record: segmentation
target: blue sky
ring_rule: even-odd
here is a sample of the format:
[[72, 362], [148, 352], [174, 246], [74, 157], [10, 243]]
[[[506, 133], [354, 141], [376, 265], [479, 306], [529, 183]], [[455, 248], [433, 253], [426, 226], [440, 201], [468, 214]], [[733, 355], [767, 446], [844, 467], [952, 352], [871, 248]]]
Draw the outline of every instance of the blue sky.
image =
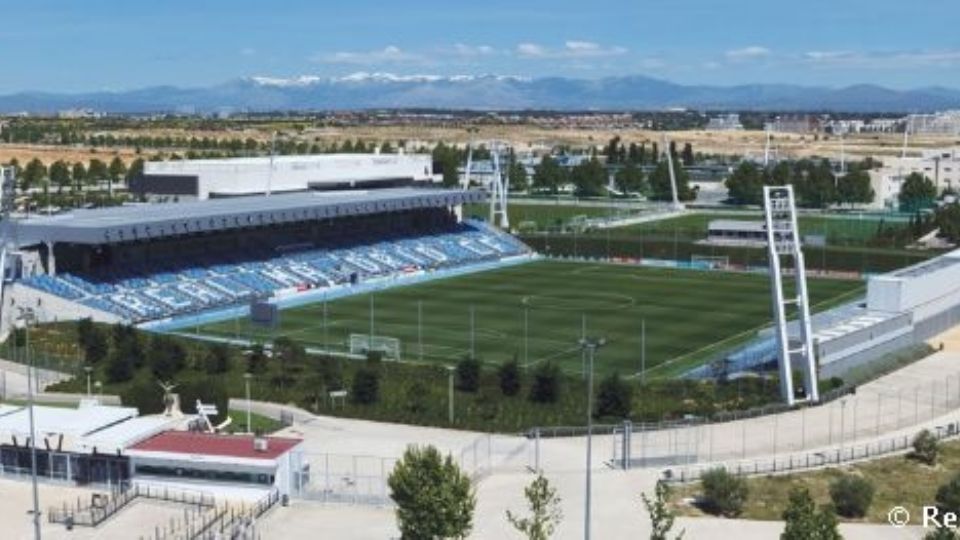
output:
[[640, 74], [686, 83], [729, 85], [756, 82], [838, 86], [864, 82], [902, 88], [942, 85], [960, 88], [960, 0], [679, 0], [651, 2], [644, 0], [528, 0], [467, 2], [427, 0], [385, 1], [183, 0], [0, 0], [0, 93], [24, 90], [60, 91], [119, 90], [154, 85], [205, 86], [244, 76], [292, 77], [301, 75], [340, 76], [361, 71], [442, 75], [490, 73], [536, 77], [554, 75], [594, 78], [622, 74]]

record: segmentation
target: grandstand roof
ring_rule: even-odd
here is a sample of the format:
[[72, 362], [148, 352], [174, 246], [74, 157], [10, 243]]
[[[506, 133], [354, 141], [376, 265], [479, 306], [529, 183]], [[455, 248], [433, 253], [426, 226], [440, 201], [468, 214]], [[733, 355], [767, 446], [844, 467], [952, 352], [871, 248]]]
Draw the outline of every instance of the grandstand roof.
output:
[[128, 205], [120, 207], [80, 210], [54, 216], [39, 216], [18, 221], [13, 235], [21, 246], [44, 242], [87, 244], [101, 244], [137, 241], [209, 232], [395, 211], [456, 205], [485, 200], [487, 196], [484, 192], [408, 187], [386, 189], [319, 192], [314, 191], [173, 203]]

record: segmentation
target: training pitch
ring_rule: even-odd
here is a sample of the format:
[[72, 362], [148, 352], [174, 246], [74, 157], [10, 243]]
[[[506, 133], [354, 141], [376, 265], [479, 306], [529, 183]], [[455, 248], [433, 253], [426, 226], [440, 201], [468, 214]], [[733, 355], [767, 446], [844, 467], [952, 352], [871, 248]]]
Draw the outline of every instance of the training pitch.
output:
[[[402, 361], [453, 364], [472, 352], [484, 363], [497, 364], [515, 356], [521, 364], [532, 365], [551, 360], [570, 373], [583, 369], [578, 343], [585, 321], [587, 335], [603, 337], [608, 341], [598, 354], [595, 367], [599, 373], [636, 374], [645, 365], [649, 377], [672, 377], [746, 339], [771, 321], [768, 276], [755, 274], [646, 268], [617, 265], [540, 261], [513, 267], [375, 292], [332, 301], [283, 310], [279, 327], [271, 330], [251, 324], [244, 318], [199, 327], [200, 333], [265, 342], [285, 335], [310, 348], [346, 351], [350, 334], [370, 334], [398, 338], [402, 345]], [[814, 311], [854, 298], [862, 289], [862, 282], [810, 279], [809, 288]]]

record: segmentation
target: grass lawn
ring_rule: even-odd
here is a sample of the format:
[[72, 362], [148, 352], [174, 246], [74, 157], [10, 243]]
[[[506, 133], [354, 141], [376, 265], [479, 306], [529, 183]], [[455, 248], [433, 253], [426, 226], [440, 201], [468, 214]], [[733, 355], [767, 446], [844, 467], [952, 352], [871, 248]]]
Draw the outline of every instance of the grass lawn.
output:
[[[580, 373], [581, 355], [576, 343], [585, 317], [587, 334], [605, 336], [608, 342], [598, 355], [597, 373], [637, 373], [641, 367], [641, 321], [646, 321], [646, 364], [650, 377], [670, 377], [746, 337], [771, 321], [768, 277], [761, 275], [707, 272], [541, 261], [511, 268], [384, 291], [330, 302], [325, 309], [322, 303], [282, 311], [280, 328], [273, 332], [247, 324], [246, 320], [226, 321], [202, 327], [200, 331], [221, 336], [236, 336], [266, 341], [285, 335], [309, 347], [346, 349], [349, 334], [369, 334], [371, 330], [370, 305], [374, 305], [373, 334], [401, 339], [404, 360], [440, 364], [453, 364], [473, 351], [485, 363], [498, 364], [515, 355], [526, 366], [553, 359], [568, 373]], [[810, 280], [811, 302], [818, 307], [848, 299], [863, 287], [854, 281]], [[423, 355], [418, 354], [418, 305], [422, 301]], [[471, 337], [471, 312], [474, 331]]]
[[[250, 417], [250, 430], [255, 433], [259, 433], [268, 434], [277, 431], [283, 427], [282, 423], [272, 418], [251, 412]], [[232, 433], [243, 433], [247, 432], [247, 414], [245, 410], [229, 409], [228, 414], [232, 421], [227, 429]]]
[[[855, 216], [830, 216], [800, 215], [798, 224], [802, 235], [825, 235], [829, 245], [863, 245], [877, 234], [880, 221], [874, 216], [861, 217]], [[672, 234], [676, 231], [681, 237], [705, 238], [709, 222], [718, 219], [729, 219], [749, 221], [763, 221], [763, 215], [759, 212], [731, 212], [727, 213], [697, 213], [613, 229], [614, 234], [651, 233]], [[885, 220], [885, 226], [897, 225], [906, 226], [904, 222]]]
[[[742, 517], [747, 519], [766, 520], [779, 520], [785, 506], [789, 491], [796, 487], [806, 487], [818, 504], [830, 503], [829, 488], [830, 483], [845, 473], [857, 474], [871, 482], [875, 488], [874, 498], [867, 515], [862, 521], [886, 524], [888, 511], [895, 506], [903, 506], [914, 516], [919, 516], [924, 505], [934, 504], [937, 488], [951, 479], [960, 469], [960, 442], [942, 444], [939, 462], [935, 467], [930, 467], [903, 456], [884, 458], [840, 468], [823, 469], [806, 473], [748, 478], [749, 495]], [[683, 502], [684, 498], [696, 497], [700, 492], [699, 483], [676, 487], [672, 491], [672, 504], [680, 515], [704, 515], [699, 509]]]

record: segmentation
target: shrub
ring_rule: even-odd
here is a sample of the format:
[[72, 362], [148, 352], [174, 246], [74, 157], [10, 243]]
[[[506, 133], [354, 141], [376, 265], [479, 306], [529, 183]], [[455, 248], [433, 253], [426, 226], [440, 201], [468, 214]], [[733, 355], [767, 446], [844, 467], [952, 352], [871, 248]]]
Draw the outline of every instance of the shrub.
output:
[[210, 375], [226, 373], [230, 369], [231, 359], [231, 348], [225, 344], [215, 344], [208, 347], [205, 354], [203, 362], [205, 372]]
[[822, 508], [818, 510], [807, 489], [793, 489], [789, 494], [788, 504], [781, 517], [785, 522], [785, 528], [780, 537], [781, 540], [843, 540], [837, 529], [837, 518], [829, 507]]
[[911, 458], [931, 466], [936, 464], [939, 451], [939, 443], [936, 437], [928, 430], [924, 429], [916, 435], [912, 442], [913, 450], [910, 455]]
[[466, 357], [457, 364], [456, 373], [457, 389], [466, 392], [472, 393], [477, 391], [480, 385], [481, 365], [479, 360], [470, 357]]
[[956, 474], [949, 482], [940, 486], [936, 492], [935, 501], [938, 507], [944, 512], [960, 512], [960, 474]]
[[538, 366], [534, 373], [529, 396], [531, 401], [539, 403], [555, 403], [559, 396], [560, 384], [560, 371], [558, 367], [551, 362], [547, 362]]
[[375, 403], [379, 397], [379, 377], [378, 372], [370, 368], [365, 367], [357, 370], [354, 375], [351, 394], [352, 402], [364, 405]]
[[831, 483], [829, 490], [834, 507], [839, 515], [850, 518], [860, 518], [866, 514], [872, 502], [874, 494], [874, 486], [864, 478], [854, 475], [845, 475]]
[[501, 392], [506, 396], [514, 396], [518, 394], [521, 388], [521, 377], [519, 365], [516, 358], [505, 363], [500, 366], [497, 373]]
[[606, 416], [622, 418], [626, 418], [630, 415], [632, 408], [633, 389], [629, 384], [620, 377], [618, 373], [614, 373], [603, 380], [600, 385], [596, 400], [596, 416], [601, 417]]
[[748, 495], [748, 487], [744, 480], [733, 475], [721, 468], [717, 468], [705, 472], [701, 479], [703, 494], [702, 505], [706, 511], [728, 517], [735, 517], [741, 513]]

